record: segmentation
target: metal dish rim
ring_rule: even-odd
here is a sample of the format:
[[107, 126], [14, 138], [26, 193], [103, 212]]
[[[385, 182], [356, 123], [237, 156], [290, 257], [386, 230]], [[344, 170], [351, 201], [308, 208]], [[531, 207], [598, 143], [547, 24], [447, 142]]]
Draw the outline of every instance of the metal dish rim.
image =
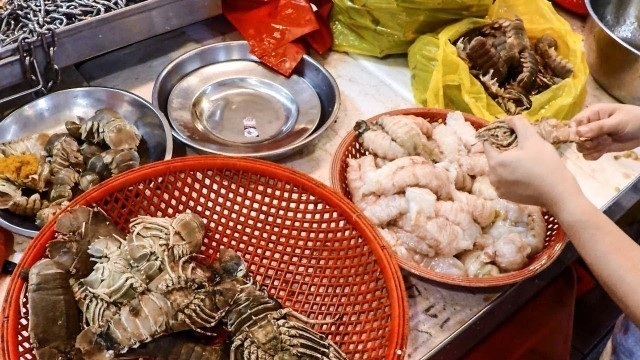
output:
[[621, 45], [635, 54], [635, 55], [640, 56], [640, 49], [637, 49], [629, 44], [625, 41], [621, 39], [615, 34], [603, 23], [599, 17], [595, 12], [591, 4], [592, 0], [586, 0], [585, 3], [587, 7], [589, 14], [590, 18], [604, 31], [612, 38]]
[[[216, 152], [193, 143], [179, 134], [171, 126], [171, 131], [176, 138], [187, 145], [205, 153], [228, 156], [247, 157], [262, 159], [277, 159], [288, 155], [314, 140], [327, 129], [337, 118], [341, 102], [340, 91], [337, 83], [334, 78], [327, 69], [309, 55], [305, 54], [302, 60], [308, 62], [318, 68], [321, 72], [329, 81], [335, 93], [335, 102], [332, 110], [324, 124], [310, 133], [308, 136], [299, 141], [277, 150], [250, 154], [236, 154], [232, 153]], [[206, 45], [189, 51], [181, 55], [169, 63], [160, 73], [155, 80], [152, 93], [152, 101], [154, 106], [159, 108], [158, 102], [159, 85], [161, 80], [178, 64], [194, 54], [209, 48], [221, 47], [237, 45], [248, 45], [247, 41], [239, 40], [241, 41], [228, 41]], [[256, 62], [260, 61], [252, 55]]]
[[[165, 133], [166, 148], [165, 153], [164, 160], [172, 159], [173, 149], [173, 145], [172, 130], [164, 114], [160, 111], [150, 102], [140, 96], [128, 91], [111, 87], [101, 86], [83, 86], [74, 88], [61, 90], [51, 93], [29, 102], [15, 109], [4, 118], [1, 120], [3, 121], [10, 117], [20, 110], [35, 102], [45, 98], [49, 95], [66, 92], [85, 91], [88, 89], [99, 89], [123, 93], [136, 99], [147, 105], [158, 117], [161, 123]], [[0, 219], [0, 226], [8, 230], [13, 233], [31, 238], [35, 237], [39, 231], [28, 230], [17, 226], [4, 220], [1, 216]]]

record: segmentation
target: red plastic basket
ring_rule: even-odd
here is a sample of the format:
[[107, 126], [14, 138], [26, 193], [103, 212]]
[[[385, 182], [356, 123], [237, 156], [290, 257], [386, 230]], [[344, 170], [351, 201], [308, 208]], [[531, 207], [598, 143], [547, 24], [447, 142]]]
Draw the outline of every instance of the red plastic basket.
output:
[[[407, 300], [401, 274], [392, 254], [377, 232], [348, 200], [308, 176], [278, 165], [258, 160], [211, 156], [197, 156], [158, 162], [135, 169], [105, 182], [75, 199], [69, 206], [98, 205], [124, 230], [130, 219], [138, 215], [169, 216], [189, 210], [203, 218], [207, 226], [202, 253], [214, 256], [221, 245], [242, 253], [254, 277], [276, 298], [289, 307], [311, 318], [339, 319], [329, 325], [316, 325], [315, 330], [325, 334], [343, 350], [350, 359], [398, 359], [404, 357], [408, 328]], [[35, 359], [29, 341], [26, 284], [17, 275], [43, 257], [47, 242], [54, 237], [54, 220], [43, 228], [27, 249], [10, 282], [10, 287], [2, 308], [2, 327], [0, 337], [4, 359]]]
[[[565, 246], [566, 240], [564, 232], [552, 216], [545, 214], [545, 219], [547, 227], [547, 233], [543, 250], [531, 258], [529, 262], [523, 269], [490, 277], [472, 277], [448, 275], [424, 268], [412, 262], [398, 258], [398, 262], [401, 267], [419, 276], [440, 282], [456, 285], [474, 287], [489, 287], [500, 286], [519, 282], [540, 272], [559, 256]], [[331, 181], [333, 188], [348, 198], [351, 197], [347, 184], [346, 176], [347, 168], [347, 159], [351, 158], [356, 159], [368, 154], [357, 140], [355, 131], [350, 131], [341, 142], [334, 156], [331, 168]], [[396, 110], [377, 115], [367, 120], [368, 123], [372, 123], [382, 116], [387, 115], [412, 115], [422, 117], [432, 122], [443, 122], [451, 110], [430, 108], [413, 108]], [[487, 124], [486, 120], [467, 114], [463, 114], [465, 120], [477, 129]]]

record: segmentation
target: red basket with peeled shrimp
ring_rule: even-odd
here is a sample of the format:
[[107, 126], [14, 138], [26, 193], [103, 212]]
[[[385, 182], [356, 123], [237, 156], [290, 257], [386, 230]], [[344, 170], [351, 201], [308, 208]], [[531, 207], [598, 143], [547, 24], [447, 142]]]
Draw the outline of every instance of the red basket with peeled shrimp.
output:
[[[535, 275], [544, 269], [559, 256], [565, 246], [566, 240], [565, 234], [553, 217], [547, 213], [543, 213], [546, 229], [544, 236], [544, 244], [542, 250], [529, 258], [525, 265], [518, 270], [485, 277], [476, 277], [448, 274], [431, 270], [401, 256], [396, 256], [401, 267], [419, 276], [440, 282], [456, 285], [474, 287], [487, 287], [500, 286], [515, 283]], [[357, 139], [356, 131], [351, 131], [345, 137], [340, 144], [334, 156], [331, 168], [331, 178], [332, 186], [346, 197], [351, 199], [347, 178], [348, 159], [359, 159], [370, 154]], [[433, 123], [443, 123], [451, 110], [424, 108], [396, 110], [377, 115], [367, 120], [366, 123], [371, 124], [383, 116], [406, 115], [416, 116], [425, 119]], [[468, 114], [463, 114], [465, 120], [477, 130], [488, 123], [486, 121]]]
[[[159, 162], [138, 168], [106, 181], [75, 199], [69, 206], [99, 206], [123, 232], [133, 217], [143, 215], [171, 217], [188, 210], [203, 219], [206, 227], [201, 253], [209, 257], [216, 257], [220, 246], [239, 252], [247, 264], [249, 273], [280, 303], [309, 318], [329, 320], [311, 327], [326, 336], [344, 352], [349, 359], [399, 359], [404, 357], [408, 331], [407, 299], [400, 271], [392, 255], [374, 228], [359, 215], [354, 205], [328, 187], [301, 173], [265, 161], [213, 156], [197, 156]], [[38, 320], [29, 317], [26, 283], [18, 274], [44, 257], [47, 243], [55, 237], [55, 217], [30, 244], [10, 281], [9, 291], [2, 305], [1, 351], [3, 359], [35, 359], [28, 331], [30, 322]]]

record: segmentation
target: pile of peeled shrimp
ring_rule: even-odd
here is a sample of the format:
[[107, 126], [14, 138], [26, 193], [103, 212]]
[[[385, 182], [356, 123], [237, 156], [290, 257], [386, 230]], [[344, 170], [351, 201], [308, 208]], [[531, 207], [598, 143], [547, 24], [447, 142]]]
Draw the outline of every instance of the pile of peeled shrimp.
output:
[[355, 127], [360, 143], [370, 155], [348, 160], [347, 181], [352, 200], [377, 228], [399, 257], [428, 269], [448, 274], [475, 277], [492, 276], [521, 269], [529, 259], [543, 248], [546, 230], [541, 208], [509, 202], [498, 197], [487, 176], [489, 169], [482, 142], [476, 139], [476, 131], [459, 112], [451, 112], [442, 124], [430, 122], [422, 118], [408, 115], [382, 116], [373, 125], [359, 120]]

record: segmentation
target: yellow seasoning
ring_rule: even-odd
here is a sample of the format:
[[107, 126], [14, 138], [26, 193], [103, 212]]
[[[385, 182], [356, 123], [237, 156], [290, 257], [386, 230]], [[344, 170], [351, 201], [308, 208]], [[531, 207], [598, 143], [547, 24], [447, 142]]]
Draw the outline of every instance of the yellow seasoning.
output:
[[30, 176], [36, 174], [38, 167], [38, 156], [31, 154], [26, 154], [24, 155], [11, 155], [7, 157], [0, 158], [0, 176], [2, 176], [10, 179], [25, 180]]

